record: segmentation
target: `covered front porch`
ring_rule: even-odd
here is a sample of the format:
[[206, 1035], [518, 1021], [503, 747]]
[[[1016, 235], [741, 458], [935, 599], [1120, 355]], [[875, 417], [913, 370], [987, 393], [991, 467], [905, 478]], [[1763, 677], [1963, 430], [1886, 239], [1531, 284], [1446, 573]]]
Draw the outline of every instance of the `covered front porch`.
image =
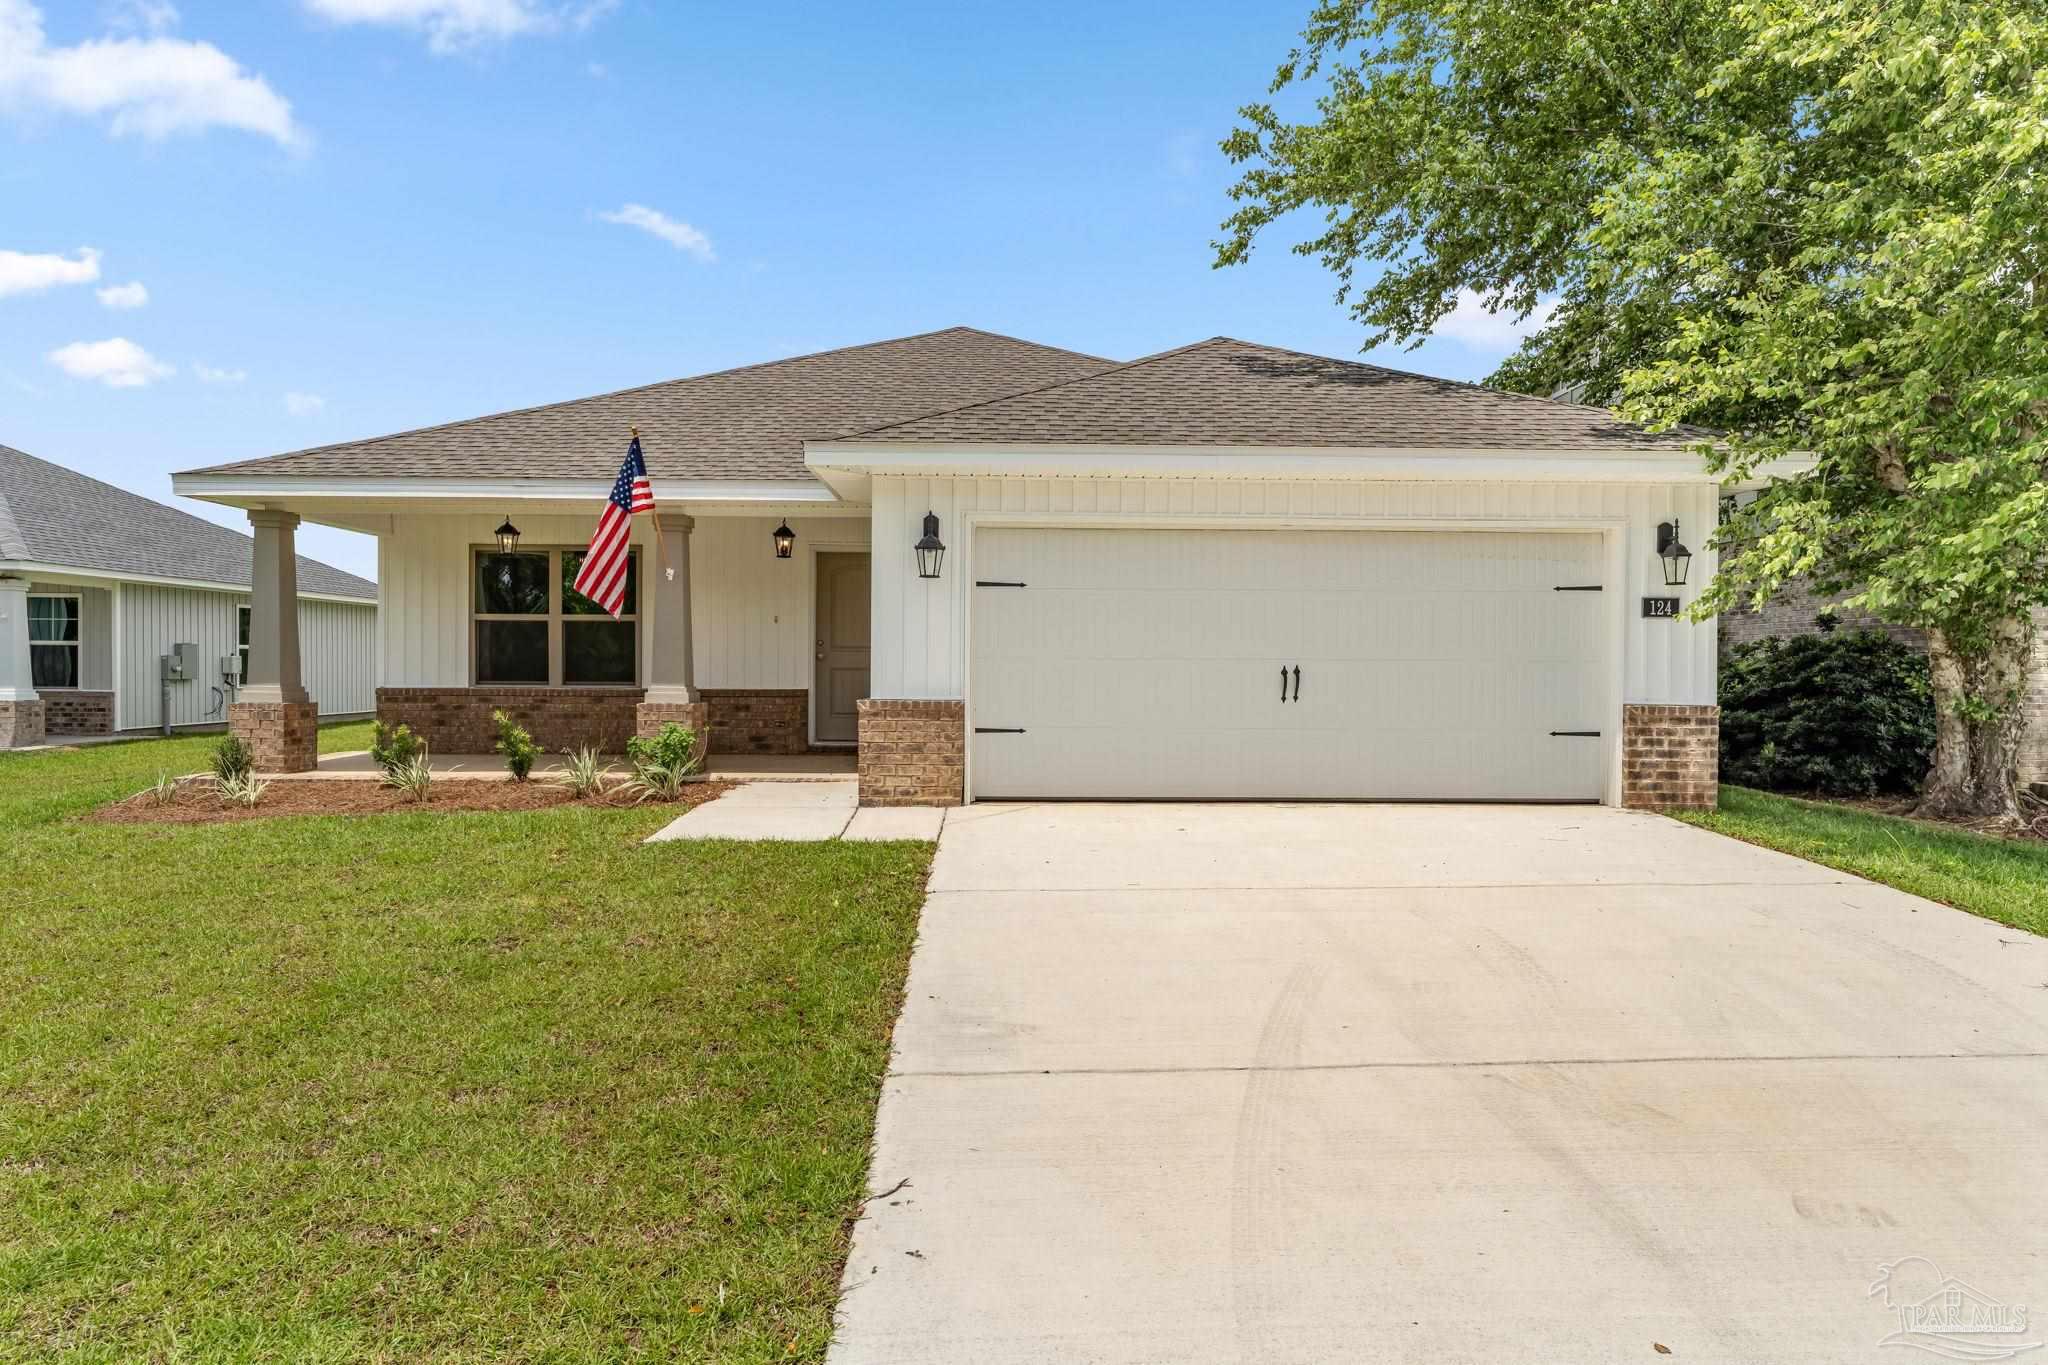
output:
[[675, 720], [706, 738], [710, 760], [832, 756], [849, 768], [857, 737], [857, 705], [869, 692], [868, 511], [792, 487], [786, 500], [664, 500], [657, 515], [634, 518], [625, 602], [616, 620], [573, 588], [600, 504], [513, 492], [492, 502], [405, 497], [397, 502], [311, 496], [248, 509], [256, 541], [248, 683], [228, 717], [265, 772], [347, 772], [346, 762], [315, 763], [316, 712], [302, 681], [296, 625], [295, 538], [307, 520], [377, 537], [379, 606], [375, 643], [376, 715], [388, 725], [405, 724], [427, 741], [440, 769], [496, 768], [494, 712], [503, 711], [552, 755], [589, 745], [609, 754]]

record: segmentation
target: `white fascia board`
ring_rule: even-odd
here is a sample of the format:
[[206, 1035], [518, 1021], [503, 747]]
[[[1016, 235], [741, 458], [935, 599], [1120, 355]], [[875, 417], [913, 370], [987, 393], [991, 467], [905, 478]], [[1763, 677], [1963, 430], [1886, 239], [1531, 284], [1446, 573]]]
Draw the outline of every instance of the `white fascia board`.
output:
[[1577, 450], [1482, 451], [1402, 448], [1152, 447], [1101, 445], [1032, 446], [959, 444], [897, 445], [823, 441], [806, 445], [806, 465], [821, 477], [886, 474], [979, 476], [1170, 477], [1312, 480], [1379, 479], [1521, 481], [1616, 481], [1688, 483], [1713, 480], [1697, 452], [1676, 450], [1670, 452]]
[[[273, 501], [283, 505], [296, 498], [317, 498], [516, 501], [531, 500], [603, 501], [611, 494], [611, 481], [527, 478], [488, 480], [390, 477], [378, 478], [271, 476], [249, 473], [194, 473], [173, 475], [173, 490], [177, 495], [236, 505], [251, 501]], [[785, 480], [653, 480], [652, 487], [657, 502], [723, 501], [801, 503], [838, 501], [825, 484]]]
[[[24, 561], [0, 561], [0, 574], [28, 577], [56, 583], [74, 582], [89, 586], [130, 583], [203, 591], [248, 595], [253, 591], [249, 585], [122, 572], [115, 572]], [[297, 595], [300, 599], [329, 602], [372, 609], [378, 605], [376, 599], [302, 590]]]

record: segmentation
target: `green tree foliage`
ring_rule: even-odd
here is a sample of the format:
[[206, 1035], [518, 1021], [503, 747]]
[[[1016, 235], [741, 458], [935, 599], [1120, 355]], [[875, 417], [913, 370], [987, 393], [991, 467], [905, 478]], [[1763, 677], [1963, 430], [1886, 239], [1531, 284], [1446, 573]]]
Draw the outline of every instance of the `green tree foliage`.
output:
[[1723, 661], [1721, 683], [1721, 758], [1723, 778], [1741, 785], [1779, 791], [1861, 797], [1914, 791], [1927, 769], [1936, 736], [1928, 663], [1922, 654], [1875, 631], [1837, 632], [1784, 639], [1767, 639], [1733, 649]]
[[1377, 341], [1418, 342], [1467, 292], [1517, 314], [1554, 302], [1548, 321], [1490, 381], [1544, 394], [1560, 388], [1659, 426], [1692, 422], [1729, 433], [1701, 449], [1726, 478], [1772, 480], [1721, 535], [1722, 571], [1693, 608], [1700, 614], [1765, 600], [1794, 578], [1929, 634], [1940, 734], [1922, 805], [1934, 813], [2013, 815], [2030, 608], [2048, 601], [2044, 419], [2048, 410], [2048, 16], [2040, 0], [1990, 5], [1959, 0], [1754, 0], [1554, 6], [1499, 0], [1334, 0], [1318, 6], [1273, 90], [1322, 78], [1314, 119], [1297, 124], [1259, 103], [1223, 146], [1245, 168], [1217, 260], [1243, 261], [1260, 233], [1301, 209], [1321, 210], [1321, 230], [1295, 246], [1338, 274], [1341, 298]]

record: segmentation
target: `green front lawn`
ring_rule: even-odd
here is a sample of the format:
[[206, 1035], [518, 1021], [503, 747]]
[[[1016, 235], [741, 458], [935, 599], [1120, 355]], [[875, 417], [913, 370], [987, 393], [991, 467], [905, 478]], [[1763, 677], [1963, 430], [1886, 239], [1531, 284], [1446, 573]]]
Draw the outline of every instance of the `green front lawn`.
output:
[[[572, 805], [531, 812], [299, 818], [197, 826], [96, 825], [67, 818], [170, 772], [201, 768], [209, 738], [0, 757], [0, 1284], [0, 1359], [227, 1361], [816, 1360], [823, 1354], [848, 1222], [861, 1198], [874, 1109], [930, 856], [929, 844], [639, 844], [671, 811]], [[325, 748], [363, 748], [361, 726], [324, 733]]]
[[1689, 823], [1842, 870], [2038, 934], [2048, 934], [2048, 844], [1988, 837], [1829, 803], [1808, 801], [1723, 785], [1717, 811], [1676, 811], [1671, 814]]

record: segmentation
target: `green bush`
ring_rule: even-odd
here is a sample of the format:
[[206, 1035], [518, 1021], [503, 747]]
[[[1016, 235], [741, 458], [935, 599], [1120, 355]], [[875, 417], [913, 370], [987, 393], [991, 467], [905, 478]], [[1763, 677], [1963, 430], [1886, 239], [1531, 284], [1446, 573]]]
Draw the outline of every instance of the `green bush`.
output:
[[213, 746], [210, 756], [210, 766], [216, 780], [225, 783], [247, 777], [253, 769], [253, 756], [245, 742], [235, 735], [229, 734], [224, 736]]
[[629, 758], [635, 770], [656, 767], [682, 775], [694, 772], [700, 760], [698, 752], [698, 734], [691, 728], [670, 720], [664, 724], [654, 737], [635, 737], [628, 739], [626, 747]]
[[1720, 679], [1722, 778], [1734, 784], [1776, 791], [1860, 797], [1917, 791], [1928, 770], [1934, 744], [1936, 719], [1926, 660], [1918, 651], [1868, 630], [1759, 641], [1732, 649], [1722, 661]]
[[505, 757], [507, 767], [515, 781], [525, 782], [541, 751], [528, 731], [517, 724], [502, 710], [493, 710], [492, 717], [497, 729], [496, 751]]
[[426, 744], [404, 724], [388, 729], [381, 720], [374, 722], [370, 752], [373, 760], [388, 776], [398, 769], [409, 766], [426, 751]]

